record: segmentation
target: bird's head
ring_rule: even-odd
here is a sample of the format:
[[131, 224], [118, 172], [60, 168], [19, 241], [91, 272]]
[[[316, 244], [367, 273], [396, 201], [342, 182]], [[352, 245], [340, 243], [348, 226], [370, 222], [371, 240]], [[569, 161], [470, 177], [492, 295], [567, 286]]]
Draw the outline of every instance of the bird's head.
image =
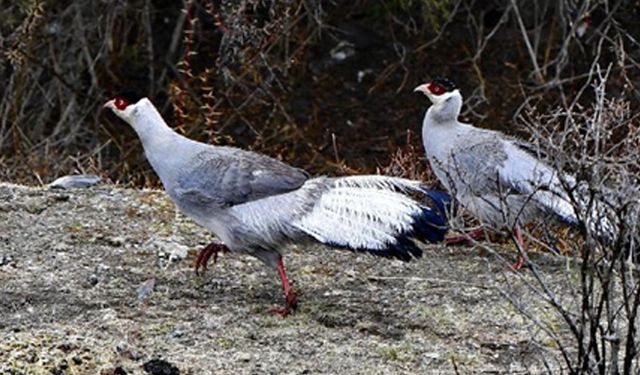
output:
[[460, 94], [453, 83], [446, 78], [442, 77], [436, 77], [430, 82], [421, 85], [415, 88], [413, 92], [420, 92], [426, 95], [434, 105], [444, 102], [453, 96], [459, 96]]
[[141, 98], [132, 92], [124, 91], [105, 103], [103, 107], [111, 109], [113, 113], [125, 121], [131, 124], [134, 114], [135, 110], [141, 103], [145, 99], [139, 99]]

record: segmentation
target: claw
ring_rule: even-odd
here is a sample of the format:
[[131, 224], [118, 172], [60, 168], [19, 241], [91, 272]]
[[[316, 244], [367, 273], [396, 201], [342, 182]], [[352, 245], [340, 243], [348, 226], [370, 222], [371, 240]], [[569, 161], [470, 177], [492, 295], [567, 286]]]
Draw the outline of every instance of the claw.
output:
[[286, 295], [286, 302], [285, 306], [272, 307], [269, 311], [271, 313], [280, 315], [284, 318], [297, 309], [297, 296], [295, 292], [291, 290], [289, 294]]
[[213, 242], [208, 245], [201, 250], [198, 254], [195, 264], [195, 270], [196, 274], [200, 276], [204, 274], [207, 268], [207, 263], [212, 255], [214, 264], [217, 262], [219, 252], [227, 253], [229, 250], [227, 246], [223, 244]]

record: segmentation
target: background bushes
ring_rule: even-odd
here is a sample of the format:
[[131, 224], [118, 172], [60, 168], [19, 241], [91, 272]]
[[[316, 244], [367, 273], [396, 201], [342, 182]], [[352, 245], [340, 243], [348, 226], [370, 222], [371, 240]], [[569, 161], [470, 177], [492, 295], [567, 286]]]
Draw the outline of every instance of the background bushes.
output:
[[478, 125], [512, 133], [519, 131], [514, 121], [524, 108], [535, 104], [537, 110], [570, 104], [575, 96], [588, 103], [590, 95], [577, 95], [592, 78], [594, 65], [612, 66], [607, 88], [614, 96], [627, 98], [637, 111], [640, 49], [640, 5], [634, 1], [505, 0], [283, 1], [179, 1], [157, 0], [111, 1], [70, 1], [24, 0], [4, 3], [0, 23], [2, 58], [0, 65], [0, 179], [36, 183], [78, 171], [98, 173], [111, 180], [142, 185], [156, 184], [132, 130], [100, 109], [105, 101], [125, 88], [152, 98], [167, 120], [185, 134], [200, 140], [254, 149], [318, 173], [372, 172], [380, 166], [386, 171], [424, 175], [426, 171], [405, 164], [424, 165], [418, 136], [426, 100], [412, 93], [413, 88], [433, 75], [447, 75], [459, 85], [466, 99], [464, 118]]

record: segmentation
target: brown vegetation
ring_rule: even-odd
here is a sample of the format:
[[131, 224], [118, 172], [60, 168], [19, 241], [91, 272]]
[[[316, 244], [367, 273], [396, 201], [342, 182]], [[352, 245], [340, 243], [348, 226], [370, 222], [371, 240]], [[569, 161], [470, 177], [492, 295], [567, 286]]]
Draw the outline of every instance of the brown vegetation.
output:
[[[78, 171], [92, 171], [116, 181], [144, 184], [156, 184], [132, 132], [123, 124], [107, 117], [100, 108], [104, 101], [126, 87], [151, 98], [178, 129], [191, 137], [258, 150], [318, 173], [341, 173], [345, 167], [368, 172], [387, 165], [396, 148], [405, 146], [407, 128], [417, 132], [426, 103], [410, 91], [429, 75], [446, 74], [459, 84], [467, 98], [464, 117], [480, 125], [514, 131], [512, 121], [525, 103], [537, 102], [544, 107], [570, 102], [586, 81], [593, 63], [613, 64], [609, 83], [615, 95], [637, 98], [639, 16], [640, 6], [630, 1], [581, 2], [541, 0], [532, 1], [416, 0], [337, 2], [275, 2], [252, 0], [221, 2], [209, 0], [179, 2], [143, 0], [116, 2], [30, 0], [11, 3], [2, 10], [0, 79], [4, 82], [0, 104], [0, 160], [3, 178], [31, 182], [50, 181], [53, 177]], [[336, 162], [336, 144], [342, 164]]]

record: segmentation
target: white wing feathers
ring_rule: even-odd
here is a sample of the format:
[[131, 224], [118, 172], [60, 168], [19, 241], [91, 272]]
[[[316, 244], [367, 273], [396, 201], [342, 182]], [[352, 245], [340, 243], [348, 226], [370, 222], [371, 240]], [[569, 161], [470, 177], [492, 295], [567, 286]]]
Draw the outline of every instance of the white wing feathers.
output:
[[446, 224], [440, 214], [397, 191], [420, 191], [420, 182], [380, 176], [334, 178], [332, 186], [321, 195], [311, 211], [292, 224], [322, 243], [345, 248], [368, 251], [381, 255], [409, 259], [413, 256], [419, 256], [421, 252], [408, 237], [426, 238], [434, 242], [443, 238]]
[[418, 213], [417, 205], [395, 192], [366, 188], [362, 189], [349, 187], [337, 187], [324, 193], [311, 212], [294, 225], [324, 243], [333, 243], [339, 246], [358, 248], [383, 249], [396, 242], [394, 236], [400, 233], [409, 231], [413, 221], [412, 216]]

